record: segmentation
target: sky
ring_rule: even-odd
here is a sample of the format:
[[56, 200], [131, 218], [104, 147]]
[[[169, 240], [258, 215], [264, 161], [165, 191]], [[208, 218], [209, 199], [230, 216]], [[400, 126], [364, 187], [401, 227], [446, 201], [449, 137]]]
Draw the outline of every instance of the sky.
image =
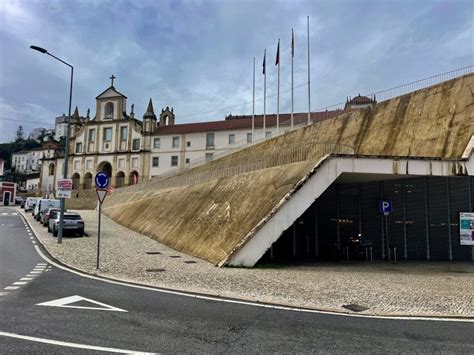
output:
[[267, 88], [266, 113], [276, 113], [277, 68], [274, 64], [278, 39], [280, 39], [280, 112], [289, 112], [291, 108], [291, 28], [295, 34], [294, 83], [294, 112], [307, 111], [307, 16], [310, 22], [311, 109], [315, 110], [345, 101], [347, 97], [370, 93], [474, 64], [473, 14], [474, 0], [326, 0], [198, 0], [192, 1], [156, 0], [0, 0], [0, 142], [11, 142], [20, 123], [27, 134], [35, 127], [53, 128], [54, 118], [68, 111], [70, 69], [50, 56], [29, 49], [29, 45], [37, 45], [74, 66], [73, 107], [77, 106], [84, 117], [88, 108], [95, 115], [95, 97], [110, 86], [110, 75], [116, 75], [114, 87], [127, 97], [127, 113], [133, 103], [136, 117], [141, 119], [151, 97], [157, 114], [164, 106], [174, 107], [177, 124], [224, 119], [226, 115], [252, 114], [253, 57], [256, 63], [256, 114], [263, 113], [263, 79], [262, 70], [263, 52], [266, 47]]

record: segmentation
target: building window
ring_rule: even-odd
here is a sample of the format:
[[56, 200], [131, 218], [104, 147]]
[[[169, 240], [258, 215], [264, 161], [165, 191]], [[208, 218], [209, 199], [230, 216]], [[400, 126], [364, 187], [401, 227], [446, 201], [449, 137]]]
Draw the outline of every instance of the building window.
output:
[[235, 134], [229, 134], [228, 139], [228, 144], [230, 145], [235, 144]]
[[86, 168], [87, 170], [91, 170], [92, 168], [92, 160], [87, 160], [86, 163]]
[[127, 140], [127, 127], [121, 127], [120, 130], [120, 140]]
[[160, 138], [155, 138], [154, 141], [154, 148], [160, 148], [160, 143], [161, 145], [160, 141]]
[[272, 132], [271, 131], [267, 131], [266, 133], [265, 131], [265, 137], [267, 138], [271, 138], [272, 134]]
[[135, 150], [139, 150], [140, 148], [140, 139], [133, 139], [133, 144], [132, 149]]
[[178, 166], [178, 156], [171, 156], [171, 166]]
[[207, 133], [206, 136], [206, 148], [214, 148], [214, 142], [215, 134], [213, 133]]
[[94, 142], [95, 140], [95, 129], [90, 129], [88, 133], [88, 141], [90, 142]]
[[155, 167], [159, 167], [159, 157], [153, 157], [152, 162], [152, 166]]
[[132, 158], [131, 162], [132, 168], [138, 168], [138, 158]]
[[187, 141], [186, 144], [187, 147], [191, 147], [191, 142], [189, 141]]
[[105, 105], [105, 118], [112, 118], [114, 113], [114, 107], [113, 103], [109, 102]]
[[82, 143], [76, 143], [76, 149], [75, 153], [82, 153]]
[[205, 155], [205, 159], [206, 163], [212, 161], [213, 159], [213, 153], [206, 153]]
[[74, 170], [79, 170], [80, 168], [80, 161], [74, 161]]
[[186, 158], [185, 161], [186, 164], [189, 164], [190, 163], [190, 159], [188, 158]]
[[112, 128], [104, 128], [103, 135], [103, 140], [108, 142], [112, 140]]
[[172, 148], [179, 148], [179, 137], [173, 137], [172, 140]]
[[120, 169], [124, 169], [125, 167], [125, 159], [122, 158], [118, 160], [118, 166]]
[[247, 143], [252, 143], [252, 133], [247, 133]]

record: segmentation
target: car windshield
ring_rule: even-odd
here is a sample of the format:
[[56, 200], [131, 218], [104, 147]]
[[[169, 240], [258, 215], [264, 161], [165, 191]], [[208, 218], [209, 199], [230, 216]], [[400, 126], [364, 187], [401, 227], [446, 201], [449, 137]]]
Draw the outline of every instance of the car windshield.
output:
[[65, 221], [66, 219], [69, 220], [80, 220], [82, 219], [80, 215], [65, 215], [64, 217]]

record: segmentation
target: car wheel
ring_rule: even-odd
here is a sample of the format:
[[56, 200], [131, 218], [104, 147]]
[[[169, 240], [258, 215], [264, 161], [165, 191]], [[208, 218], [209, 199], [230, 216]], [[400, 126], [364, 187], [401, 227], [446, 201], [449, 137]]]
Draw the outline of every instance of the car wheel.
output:
[[82, 231], [78, 233], [79, 238], [80, 237], [83, 237], [84, 235], [84, 231]]
[[47, 227], [48, 233], [51, 233], [52, 232], [48, 223]]
[[56, 238], [58, 235], [58, 230], [54, 229], [53, 232], [53, 234]]

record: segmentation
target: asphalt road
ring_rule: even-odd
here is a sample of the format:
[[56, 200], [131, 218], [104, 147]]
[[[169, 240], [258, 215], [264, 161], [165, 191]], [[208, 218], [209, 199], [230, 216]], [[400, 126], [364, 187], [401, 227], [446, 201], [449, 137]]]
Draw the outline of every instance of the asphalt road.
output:
[[[109, 283], [81, 276], [50, 265], [38, 254], [21, 217], [14, 208], [2, 207], [0, 214], [0, 353], [87, 353], [127, 351], [161, 353], [316, 353], [320, 352], [381, 353], [426, 353], [441, 352], [474, 354], [474, 323], [450, 321], [404, 320], [366, 318], [302, 312], [202, 299]], [[121, 310], [105, 310], [106, 306], [82, 300], [71, 303], [56, 300], [72, 296], [79, 296]], [[89, 307], [98, 309], [59, 307], [38, 304], [53, 301], [71, 307]], [[15, 281], [25, 284], [14, 285]]]

